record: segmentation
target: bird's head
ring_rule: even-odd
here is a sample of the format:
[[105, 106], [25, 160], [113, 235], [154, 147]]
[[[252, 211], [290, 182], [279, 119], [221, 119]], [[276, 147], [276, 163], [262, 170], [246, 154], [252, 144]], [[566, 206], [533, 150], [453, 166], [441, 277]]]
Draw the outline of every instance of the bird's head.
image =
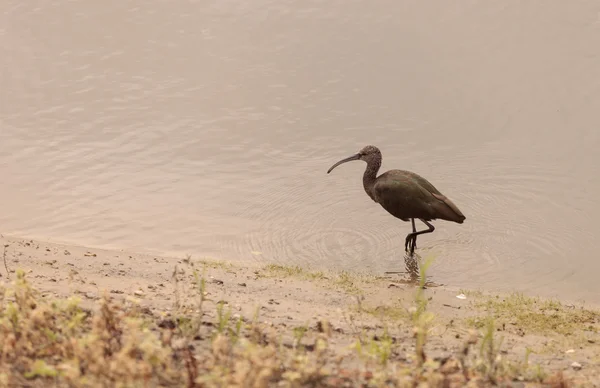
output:
[[381, 162], [381, 153], [379, 149], [375, 146], [371, 145], [367, 145], [361, 149], [358, 153], [346, 158], [339, 161], [332, 166], [326, 173], [330, 173], [333, 169], [339, 165], [350, 161], [357, 160], [362, 160], [368, 163], [367, 164], [375, 162]]

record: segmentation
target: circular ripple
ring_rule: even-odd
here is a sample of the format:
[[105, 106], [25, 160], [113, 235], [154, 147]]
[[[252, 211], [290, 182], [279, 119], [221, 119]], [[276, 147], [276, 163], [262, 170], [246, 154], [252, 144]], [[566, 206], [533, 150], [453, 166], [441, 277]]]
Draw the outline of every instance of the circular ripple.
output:
[[[372, 221], [365, 220], [364, 211], [354, 209], [355, 201], [365, 202], [359, 207], [365, 208], [368, 198], [365, 194], [355, 190], [340, 194], [337, 190], [327, 187], [331, 184], [324, 179], [318, 182], [319, 186], [309, 190], [305, 185], [298, 183], [292, 186], [281, 187], [277, 190], [265, 190], [265, 194], [259, 195], [235, 216], [242, 218], [256, 219], [258, 226], [237, 241], [229, 241], [223, 249], [234, 251], [241, 256], [250, 256], [250, 252], [261, 252], [260, 256], [254, 255], [255, 260], [289, 264], [298, 264], [325, 267], [342, 267], [347, 268], [374, 261], [390, 252], [393, 243], [400, 245], [399, 235], [391, 233], [384, 225], [375, 223], [378, 218], [374, 216]], [[274, 188], [278, 186], [276, 178], [272, 183]], [[372, 204], [372, 208], [379, 211], [378, 205]]]

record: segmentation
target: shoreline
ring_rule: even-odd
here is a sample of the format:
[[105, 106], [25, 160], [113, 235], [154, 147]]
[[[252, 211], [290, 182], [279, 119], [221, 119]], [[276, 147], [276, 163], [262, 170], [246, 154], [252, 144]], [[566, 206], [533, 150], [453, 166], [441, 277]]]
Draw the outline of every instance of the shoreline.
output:
[[[217, 261], [206, 259], [165, 257], [149, 254], [92, 248], [60, 243], [50, 243], [3, 235], [0, 240], [5, 250], [10, 279], [5, 275], [4, 264], [0, 265], [0, 283], [7, 285], [15, 281], [17, 270], [22, 269], [28, 282], [47, 300], [64, 300], [75, 295], [81, 300], [81, 305], [93, 310], [106, 296], [127, 304], [134, 300], [154, 320], [172, 319], [177, 316], [191, 317], [198, 308], [198, 278], [203, 286], [199, 335], [194, 344], [197, 360], [211, 359], [202, 375], [208, 375], [219, 370], [215, 350], [215, 328], [234, 322], [258, 322], [281, 337], [280, 344], [297, 352], [301, 342], [306, 353], [314, 358], [314, 349], [324, 332], [328, 332], [326, 364], [343, 357], [345, 367], [387, 376], [397, 374], [400, 369], [414, 378], [425, 379], [421, 373], [425, 361], [440, 364], [428, 371], [430, 377], [436, 373], [456, 380], [457, 387], [466, 382], [465, 366], [449, 368], [448, 360], [456, 360], [468, 342], [472, 341], [472, 380], [485, 387], [488, 382], [474, 372], [487, 369], [485, 376], [515, 383], [529, 381], [535, 385], [560, 375], [573, 381], [574, 386], [600, 386], [600, 313], [595, 306], [567, 303], [517, 294], [499, 294], [476, 290], [456, 290], [447, 286], [421, 288], [415, 283], [399, 282], [389, 277], [345, 271], [319, 271], [295, 266]], [[477, 349], [488, 336], [503, 338], [500, 347], [494, 350], [494, 360], [485, 360]], [[426, 333], [423, 348], [418, 344], [419, 333]], [[324, 378], [339, 378], [341, 369]], [[223, 321], [224, 305], [228, 310], [227, 323]], [[385, 362], [371, 362], [385, 356]], [[362, 344], [362, 352], [357, 350], [356, 343]], [[194, 386], [212, 386], [205, 382]], [[495, 377], [489, 375], [493, 366]], [[294, 337], [301, 332], [301, 340]]]
[[[58, 248], [62, 247], [67, 250], [74, 249], [89, 251], [100, 252], [106, 255], [115, 255], [140, 256], [146, 259], [151, 258], [158, 258], [162, 260], [171, 260], [174, 262], [180, 261], [186, 257], [189, 256], [196, 260], [214, 262], [224, 262], [237, 266], [257, 269], [272, 264], [288, 266], [284, 264], [252, 261], [209, 256], [196, 256], [185, 254], [179, 255], [173, 252], [166, 252], [150, 250], [145, 251], [115, 247], [88, 245], [65, 241], [32, 236], [33, 237], [24, 237], [20, 235], [4, 234], [0, 233], [0, 241], [7, 240], [28, 242], [26, 241], [32, 241], [38, 244], [44, 244]], [[579, 306], [584, 306], [588, 308], [600, 310], [600, 302], [590, 301], [583, 298], [575, 298], [546, 296], [527, 291], [508, 291], [463, 287], [444, 284], [434, 285], [439, 289], [458, 293], [463, 289], [467, 289], [473, 292], [482, 293], [488, 295], [506, 295], [517, 292], [533, 298], [537, 298], [557, 300], [564, 304]], [[366, 273], [373, 276], [381, 276], [385, 278], [386, 274], [378, 274], [370, 272], [360, 272], [352, 270], [338, 270], [314, 267], [296, 264], [292, 264], [291, 267], [301, 267], [310, 271], [339, 272], [346, 272], [363, 274]], [[4, 264], [0, 264], [0, 269], [3, 265]]]

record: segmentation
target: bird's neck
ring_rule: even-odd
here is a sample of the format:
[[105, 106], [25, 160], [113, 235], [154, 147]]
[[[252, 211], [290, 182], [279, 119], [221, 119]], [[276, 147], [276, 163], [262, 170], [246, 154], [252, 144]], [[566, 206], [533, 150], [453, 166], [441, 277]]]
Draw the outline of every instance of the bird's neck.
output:
[[363, 176], [363, 186], [366, 192], [372, 199], [376, 201], [372, 190], [376, 180], [378, 171], [380, 167], [381, 163], [380, 161], [374, 161], [368, 163]]

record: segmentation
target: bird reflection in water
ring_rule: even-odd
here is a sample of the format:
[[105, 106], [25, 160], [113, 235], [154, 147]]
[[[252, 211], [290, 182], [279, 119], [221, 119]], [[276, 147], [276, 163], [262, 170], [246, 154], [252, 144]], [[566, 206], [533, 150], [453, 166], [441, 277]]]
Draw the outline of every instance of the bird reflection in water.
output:
[[[390, 278], [393, 283], [417, 286], [421, 283], [421, 279], [422, 273], [420, 264], [421, 256], [417, 254], [406, 253], [404, 256], [405, 271], [387, 271], [383, 273], [386, 275], [398, 275], [395, 279]], [[443, 284], [437, 283], [431, 280], [431, 276], [426, 275], [423, 286], [426, 288], [443, 286]], [[425, 265], [429, 267], [429, 263]]]

